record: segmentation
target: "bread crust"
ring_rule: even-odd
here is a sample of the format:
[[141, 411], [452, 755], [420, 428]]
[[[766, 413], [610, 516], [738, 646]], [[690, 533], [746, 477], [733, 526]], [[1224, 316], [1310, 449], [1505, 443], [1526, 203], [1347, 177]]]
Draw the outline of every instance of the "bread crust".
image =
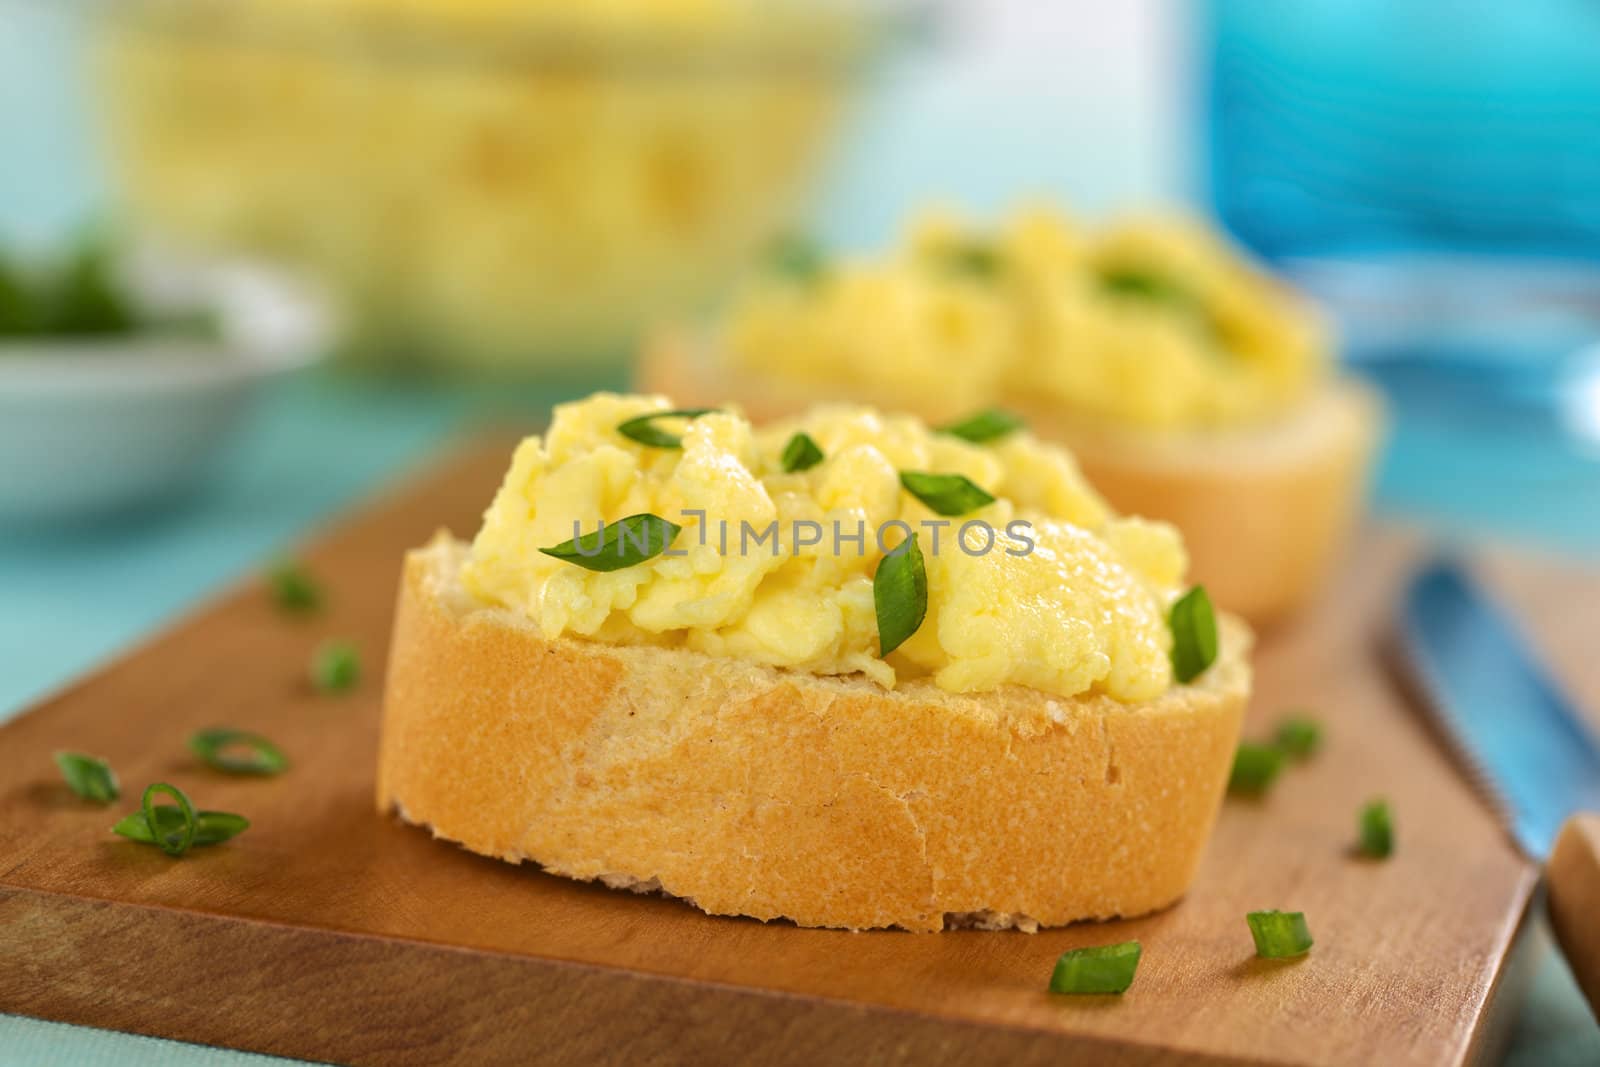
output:
[[525, 616], [472, 603], [455, 580], [463, 546], [441, 539], [406, 558], [390, 659], [378, 773], [377, 806], [476, 852], [514, 862], [533, 860], [555, 875], [663, 890], [714, 914], [790, 919], [803, 926], [932, 930], [960, 924], [1024, 927], [1147, 913], [1175, 902], [1189, 886], [1218, 811], [1249, 690], [1248, 630], [1225, 618], [1222, 656], [1201, 679], [1144, 704], [1126, 705], [1099, 694], [1067, 699], [1015, 687], [963, 696], [914, 679], [890, 691], [860, 677], [829, 678], [664, 647], [609, 645], [575, 639], [546, 640]]
[[[1170, 521], [1182, 531], [1189, 554], [1191, 579], [1205, 585], [1216, 603], [1256, 624], [1269, 624], [1292, 612], [1316, 593], [1334, 567], [1362, 511], [1372, 459], [1381, 435], [1383, 409], [1374, 391], [1358, 382], [1344, 379], [1332, 381], [1284, 418], [1266, 425], [1211, 431], [1150, 432], [1092, 423], [1018, 397], [1006, 401], [1040, 438], [1061, 442], [1073, 451], [1087, 479], [1118, 512]], [[754, 422], [793, 415], [826, 400], [859, 402], [890, 410], [903, 409], [903, 399], [860, 392], [841, 395], [721, 368], [706, 347], [684, 332], [662, 331], [644, 347], [635, 376], [639, 391], [664, 394], [689, 407], [737, 402]], [[912, 412], [936, 424], [970, 413], [971, 400], [951, 396], [948, 410]]]
[[1328, 383], [1285, 422], [1237, 431], [1141, 439], [1137, 434], [1041, 419], [1031, 422], [1073, 450], [1086, 477], [1119, 512], [1169, 520], [1183, 532], [1192, 580], [1205, 584], [1216, 603], [1262, 626], [1283, 618], [1314, 596], [1332, 573], [1361, 516], [1382, 421], [1380, 404], [1370, 389], [1351, 380]]

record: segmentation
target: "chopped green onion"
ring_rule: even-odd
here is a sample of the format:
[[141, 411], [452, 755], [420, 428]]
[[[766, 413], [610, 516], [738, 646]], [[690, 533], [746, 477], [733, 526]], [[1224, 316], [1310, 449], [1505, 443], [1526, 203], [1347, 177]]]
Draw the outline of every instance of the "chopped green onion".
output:
[[251, 823], [246, 817], [235, 813], [203, 810], [197, 813], [198, 827], [194, 844], [198, 846], [208, 846], [220, 843], [238, 835], [250, 827]]
[[1189, 308], [1197, 302], [1192, 292], [1169, 277], [1153, 271], [1130, 267], [1108, 269], [1099, 277], [1100, 285], [1105, 291], [1121, 296], [1127, 296]]
[[769, 245], [765, 257], [767, 266], [772, 272], [789, 280], [804, 284], [815, 284], [826, 272], [826, 256], [816, 242], [803, 235], [791, 233], [782, 235]]
[[320, 585], [305, 569], [300, 563], [292, 559], [284, 558], [273, 562], [266, 571], [265, 577], [275, 603], [286, 612], [296, 614], [308, 614], [316, 611], [322, 606], [323, 594]]
[[1003, 438], [1023, 428], [1023, 420], [1008, 412], [998, 409], [991, 409], [973, 415], [960, 421], [941, 428], [939, 432], [958, 437], [975, 444], [982, 444]]
[[[147, 838], [135, 838], [155, 844], [170, 856], [181, 856], [193, 845], [198, 828], [198, 821], [192, 804], [183, 792], [169, 783], [160, 782], [151, 784], [143, 792], [140, 812], [135, 814], [141, 817], [148, 832]], [[157, 810], [154, 798], [163, 792], [177, 802], [175, 807], [167, 806], [175, 815], [178, 824], [173, 825], [172, 816], [163, 817]], [[135, 827], [123, 828], [135, 816], [129, 816], [117, 824], [114, 831], [126, 836], [135, 837], [129, 831]]]
[[[142, 810], [127, 814], [112, 827], [113, 832], [138, 842], [146, 844], [157, 844], [157, 837]], [[169, 832], [178, 828], [184, 822], [180, 809], [172, 805], [157, 805], [158, 821], [164, 832]]]
[[682, 444], [681, 436], [667, 432], [654, 425], [657, 420], [671, 418], [692, 419], [715, 412], [715, 408], [698, 408], [651, 412], [626, 420], [617, 426], [617, 433], [646, 446], [667, 449], [679, 449]]
[[41, 326], [38, 302], [20, 273], [16, 272], [5, 261], [0, 261], [0, 336], [26, 335], [35, 332]]
[[902, 486], [939, 515], [948, 517], [961, 516], [994, 502], [995, 498], [963, 475], [902, 471], [899, 476]]
[[1245, 742], [1240, 744], [1236, 752], [1228, 785], [1228, 791], [1233, 794], [1257, 796], [1265, 792], [1280, 773], [1284, 760], [1282, 752], [1276, 747]]
[[1179, 280], [1158, 272], [1138, 267], [1123, 267], [1107, 270], [1099, 278], [1101, 289], [1112, 295], [1164, 305], [1187, 318], [1214, 340], [1224, 340], [1226, 331], [1200, 295]]
[[352, 688], [359, 681], [360, 669], [358, 649], [350, 641], [336, 641], [323, 642], [314, 653], [310, 669], [311, 679], [316, 688], [325, 692], [343, 691]]
[[972, 278], [986, 280], [993, 279], [1003, 270], [1004, 262], [998, 250], [990, 243], [978, 240], [966, 240], [939, 248], [936, 253], [938, 263], [953, 273]]
[[280, 749], [268, 740], [254, 733], [228, 728], [212, 728], [199, 731], [189, 738], [188, 745], [192, 752], [210, 767], [226, 773], [250, 775], [275, 775], [287, 769], [288, 761]]
[[120, 795], [119, 783], [115, 774], [106, 761], [81, 753], [66, 751], [59, 751], [54, 754], [54, 759], [66, 783], [78, 797], [104, 804], [116, 800]]
[[1257, 957], [1271, 959], [1290, 958], [1303, 955], [1312, 947], [1313, 941], [1303, 913], [1271, 910], [1247, 913], [1247, 921], [1255, 944]]
[[1359, 846], [1361, 854], [1374, 858], [1387, 858], [1393, 853], [1394, 841], [1392, 815], [1388, 803], [1382, 799], [1373, 799], [1361, 809], [1359, 820]]
[[45, 271], [24, 271], [0, 260], [0, 336], [39, 336], [82, 337], [132, 333], [136, 331], [182, 333], [214, 338], [221, 333], [216, 313], [209, 309], [150, 309], [137, 307], [136, 295], [125, 284], [115, 266], [120, 249], [105, 233], [91, 231], [81, 236], [62, 259]]
[[1136, 940], [1113, 945], [1070, 950], [1060, 956], [1054, 968], [1049, 985], [1049, 992], [1063, 994], [1121, 994], [1131, 986], [1142, 954], [1141, 944]]
[[53, 298], [48, 307], [48, 332], [65, 336], [129, 333], [137, 324], [131, 302], [112, 270], [112, 250], [107, 242], [91, 237], [78, 245], [59, 276]]
[[542, 553], [596, 572], [609, 572], [631, 567], [655, 557], [669, 548], [682, 529], [679, 525], [650, 513], [638, 513], [609, 524], [602, 521], [596, 530], [552, 547], [538, 549]]
[[791, 473], [808, 470], [823, 461], [824, 455], [817, 443], [805, 432], [797, 432], [790, 438], [783, 451], [781, 459], [783, 471]]
[[[143, 810], [128, 815], [113, 827], [113, 832], [140, 843], [158, 845], [158, 836], [171, 836], [180, 832], [184, 824], [184, 814], [178, 806], [162, 804], [154, 806], [159, 831], [153, 831]], [[192, 847], [207, 847], [226, 841], [249, 828], [250, 822], [245, 817], [233, 813], [202, 810], [195, 813], [196, 827]]]
[[874, 574], [873, 589], [880, 644], [880, 655], [885, 657], [916, 632], [924, 620], [927, 609], [927, 581], [924, 560], [917, 542], [917, 535], [912, 533], [881, 560]]
[[1214, 610], [1204, 587], [1197, 585], [1173, 603], [1169, 615], [1169, 624], [1173, 639], [1171, 659], [1175, 677], [1179, 683], [1186, 684], [1204, 672], [1216, 660], [1219, 649], [1218, 634]]
[[1315, 754], [1321, 743], [1322, 732], [1320, 725], [1314, 720], [1304, 715], [1297, 715], [1286, 719], [1278, 725], [1275, 735], [1275, 743], [1284, 754], [1296, 760], [1304, 760]]

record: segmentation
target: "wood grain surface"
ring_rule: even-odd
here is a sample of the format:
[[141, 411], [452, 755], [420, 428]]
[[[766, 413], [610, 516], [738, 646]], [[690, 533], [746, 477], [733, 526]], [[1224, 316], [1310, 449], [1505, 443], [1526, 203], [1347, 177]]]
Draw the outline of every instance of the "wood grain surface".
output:
[[[309, 545], [305, 558], [330, 587], [329, 609], [307, 620], [284, 618], [251, 579], [133, 654], [0, 729], [0, 1011], [314, 1059], [371, 1064], [510, 1063], [758, 1063], [1463, 1064], [1494, 1053], [1518, 971], [1512, 954], [1537, 878], [1398, 693], [1376, 649], [1416, 540], [1389, 534], [1368, 539], [1315, 612], [1263, 640], [1248, 732], [1263, 736], [1286, 710], [1307, 708], [1326, 724], [1325, 748], [1258, 802], [1228, 801], [1196, 887], [1179, 906], [1143, 919], [1040, 932], [846, 933], [706, 916], [678, 901], [615, 892], [474, 856], [374, 814], [372, 796], [383, 660], [401, 552], [444, 524], [470, 535], [508, 457], [504, 440], [462, 451]], [[1600, 579], [1568, 570], [1495, 563], [1488, 575], [1516, 608], [1540, 613], [1534, 630], [1577, 695], [1600, 707], [1600, 665], [1590, 653]], [[255, 825], [235, 841], [175, 860], [107, 832], [151, 780], [174, 781], [203, 806], [247, 813]], [[1043, 990], [1060, 951], [1132, 938], [1145, 945], [1136, 985], [1122, 998], [1053, 998]], [[219, 723], [258, 731], [279, 742], [295, 765], [279, 779], [230, 779], [195, 765], [183, 748], [191, 730]], [[1305, 911], [1317, 943], [1310, 956], [1289, 963], [1255, 960], [1244, 914], [1263, 907]], [[50, 753], [68, 746], [107, 757], [123, 777], [124, 801], [104, 810], [74, 799], [56, 777]], [[333, 635], [357, 641], [367, 669], [357, 692], [321, 696], [304, 679], [315, 645]], [[1358, 807], [1383, 794], [1396, 811], [1398, 850], [1388, 863], [1353, 856]]]

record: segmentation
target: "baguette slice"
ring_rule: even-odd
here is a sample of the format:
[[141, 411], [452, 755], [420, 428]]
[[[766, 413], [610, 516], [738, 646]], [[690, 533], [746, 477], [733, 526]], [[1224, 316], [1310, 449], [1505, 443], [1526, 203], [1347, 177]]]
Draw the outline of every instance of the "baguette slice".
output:
[[[1192, 580], [1205, 585], [1216, 603], [1260, 625], [1282, 618], [1314, 595], [1335, 565], [1362, 511], [1371, 463], [1382, 430], [1382, 406], [1371, 389], [1350, 379], [1332, 380], [1284, 418], [1248, 428], [1161, 433], [1096, 424], [1018, 397], [1006, 402], [1040, 436], [1072, 449], [1086, 478], [1118, 512], [1171, 521], [1184, 534]], [[724, 368], [707, 346], [684, 333], [660, 333], [643, 350], [635, 378], [640, 391], [668, 395], [689, 407], [736, 402], [754, 422], [792, 415], [825, 401], [861, 402], [889, 410], [903, 410], [904, 399], [852, 389], [848, 394]], [[912, 411], [935, 425], [973, 413], [972, 399], [953, 395], [941, 410]]]
[[803, 926], [936, 930], [955, 925], [1025, 928], [1149, 912], [1175, 902], [1190, 885], [1225, 789], [1250, 683], [1247, 628], [1224, 618], [1221, 658], [1203, 677], [1147, 703], [1129, 706], [1097, 694], [1066, 699], [1018, 688], [961, 696], [914, 679], [891, 691], [859, 677], [826, 677], [664, 647], [544, 639], [526, 616], [476, 603], [459, 587], [458, 570], [467, 548], [443, 535], [406, 558], [387, 684], [377, 790], [377, 806], [478, 853], [514, 862], [533, 860], [553, 874], [679, 896], [709, 913], [790, 919]]

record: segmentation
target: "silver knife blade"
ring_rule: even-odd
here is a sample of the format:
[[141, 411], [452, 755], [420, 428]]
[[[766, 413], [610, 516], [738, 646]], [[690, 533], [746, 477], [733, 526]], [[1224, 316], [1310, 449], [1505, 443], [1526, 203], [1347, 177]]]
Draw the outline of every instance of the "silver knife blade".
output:
[[1473, 765], [1486, 776], [1507, 816], [1514, 838], [1531, 857], [1543, 860], [1549, 853], [1561, 824], [1575, 811], [1600, 809], [1600, 746], [1577, 711], [1529, 652], [1529, 645], [1460, 565], [1446, 559], [1430, 563], [1413, 579], [1404, 599], [1400, 624], [1403, 651], [1438, 720]]

